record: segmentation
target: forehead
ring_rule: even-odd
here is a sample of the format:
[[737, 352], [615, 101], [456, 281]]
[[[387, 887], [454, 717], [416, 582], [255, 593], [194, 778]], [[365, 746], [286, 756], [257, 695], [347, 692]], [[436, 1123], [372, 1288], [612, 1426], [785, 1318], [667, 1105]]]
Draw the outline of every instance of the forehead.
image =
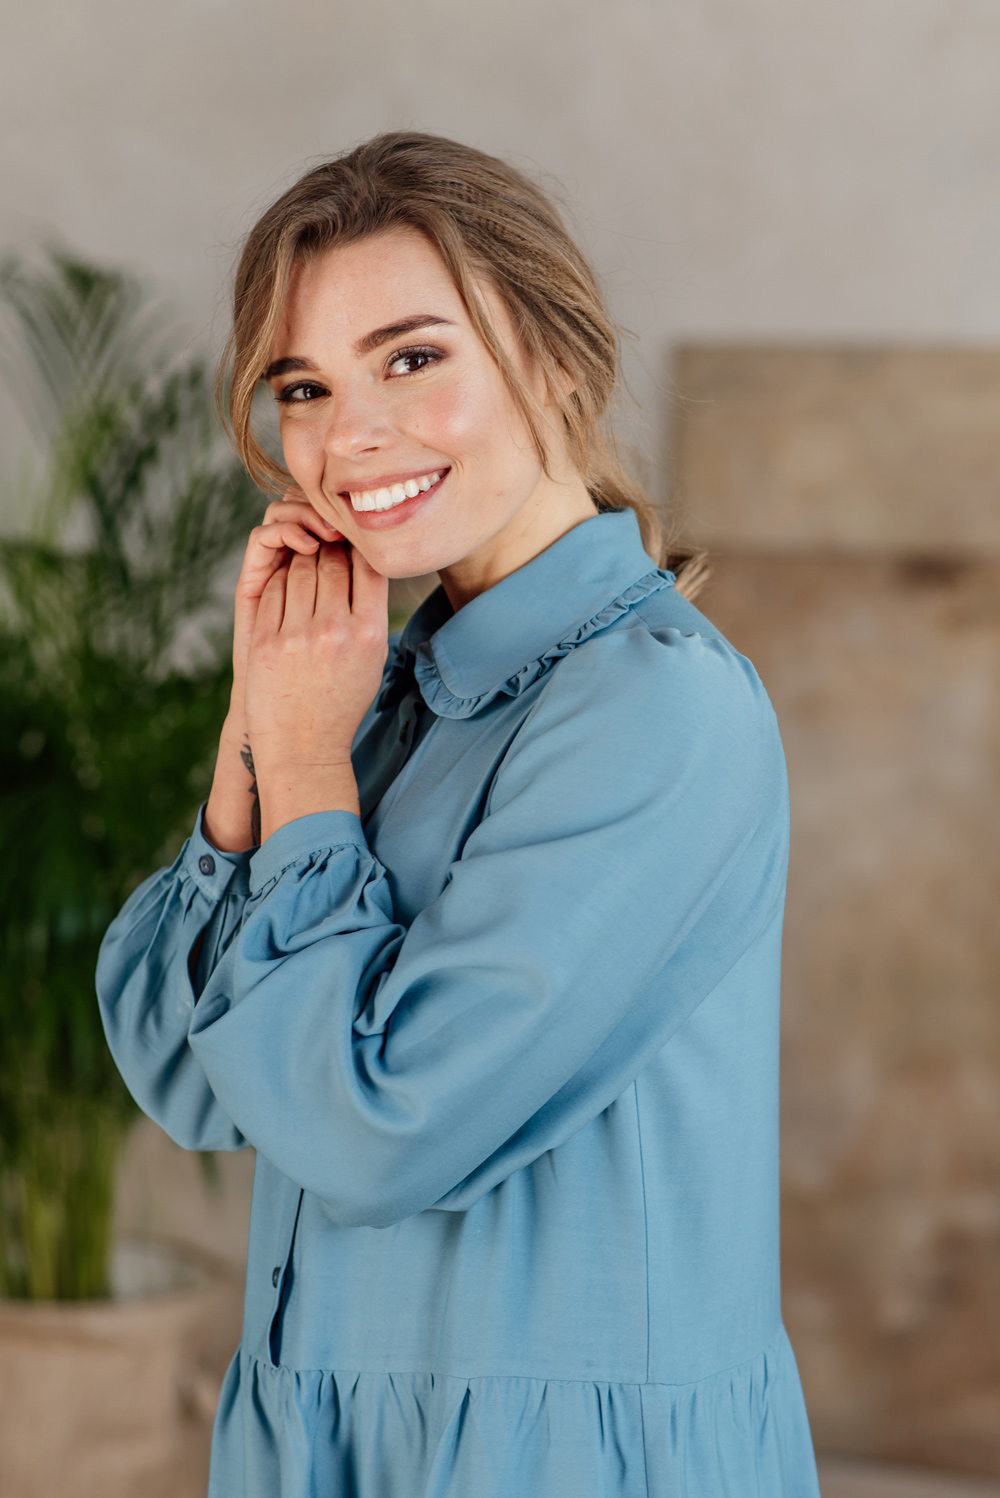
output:
[[437, 249], [418, 231], [397, 229], [306, 257], [294, 266], [274, 347], [277, 356], [289, 351], [304, 352], [306, 344], [317, 340], [352, 343], [374, 329], [417, 313], [434, 314], [462, 324], [469, 323], [462, 300]]

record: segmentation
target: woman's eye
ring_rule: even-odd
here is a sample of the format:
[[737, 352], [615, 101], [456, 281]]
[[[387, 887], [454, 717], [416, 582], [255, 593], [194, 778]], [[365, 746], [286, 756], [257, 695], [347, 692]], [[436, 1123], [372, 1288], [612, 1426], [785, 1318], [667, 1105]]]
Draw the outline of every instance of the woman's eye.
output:
[[275, 398], [278, 402], [287, 404], [298, 403], [306, 403], [326, 395], [326, 390], [319, 385], [305, 382], [300, 383], [287, 387], [278, 392]]
[[415, 374], [432, 363], [439, 361], [442, 356], [438, 350], [427, 348], [401, 350], [393, 356], [387, 367], [387, 373], [394, 377]]

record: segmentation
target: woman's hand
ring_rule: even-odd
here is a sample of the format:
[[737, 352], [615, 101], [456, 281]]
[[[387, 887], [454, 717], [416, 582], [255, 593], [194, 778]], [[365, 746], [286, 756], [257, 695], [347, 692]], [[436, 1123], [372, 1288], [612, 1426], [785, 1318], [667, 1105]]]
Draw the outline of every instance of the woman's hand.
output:
[[311, 556], [299, 550], [273, 570], [260, 595], [246, 666], [245, 714], [260, 798], [262, 840], [288, 821], [321, 810], [359, 810], [350, 749], [358, 728], [381, 683], [388, 645], [388, 584], [356, 549], [324, 541]]
[[261, 522], [250, 534], [236, 590], [233, 659], [233, 682], [229, 712], [222, 730], [213, 784], [202, 826], [208, 838], [219, 850], [236, 851], [249, 849], [261, 840], [256, 784], [244, 713], [246, 667], [260, 600], [267, 583], [292, 554], [315, 556], [322, 541], [339, 541], [340, 535], [306, 500], [300, 490], [291, 487], [281, 500], [270, 503]]
[[267, 584], [279, 568], [288, 563], [291, 554], [315, 557], [322, 541], [334, 542], [342, 540], [341, 533], [318, 514], [299, 489], [291, 487], [282, 499], [268, 505], [262, 522], [250, 534], [235, 594], [232, 709], [241, 719], [244, 711], [246, 667], [261, 597]]

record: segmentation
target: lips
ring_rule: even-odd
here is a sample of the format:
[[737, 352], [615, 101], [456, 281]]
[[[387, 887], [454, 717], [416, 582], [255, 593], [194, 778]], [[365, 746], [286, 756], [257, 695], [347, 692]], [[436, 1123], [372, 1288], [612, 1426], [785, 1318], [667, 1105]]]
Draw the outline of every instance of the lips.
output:
[[444, 470], [438, 469], [402, 481], [358, 491], [348, 491], [351, 504], [356, 512], [389, 510], [428, 490], [440, 481]]
[[436, 496], [451, 471], [450, 465], [441, 468], [382, 475], [372, 480], [367, 489], [339, 490], [338, 497], [342, 503], [351, 505], [354, 523], [364, 530], [381, 531], [405, 524], [409, 517], [417, 513]]

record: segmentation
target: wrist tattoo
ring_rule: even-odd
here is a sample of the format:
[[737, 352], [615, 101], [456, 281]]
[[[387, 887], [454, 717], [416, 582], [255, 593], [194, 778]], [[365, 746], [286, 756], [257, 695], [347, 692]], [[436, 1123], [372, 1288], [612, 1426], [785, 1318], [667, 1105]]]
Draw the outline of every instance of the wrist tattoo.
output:
[[259, 846], [261, 842], [261, 827], [260, 804], [255, 768], [249, 740], [246, 740], [244, 747], [240, 753], [241, 759], [252, 778], [250, 793], [253, 799], [251, 810], [251, 834], [254, 844]]

